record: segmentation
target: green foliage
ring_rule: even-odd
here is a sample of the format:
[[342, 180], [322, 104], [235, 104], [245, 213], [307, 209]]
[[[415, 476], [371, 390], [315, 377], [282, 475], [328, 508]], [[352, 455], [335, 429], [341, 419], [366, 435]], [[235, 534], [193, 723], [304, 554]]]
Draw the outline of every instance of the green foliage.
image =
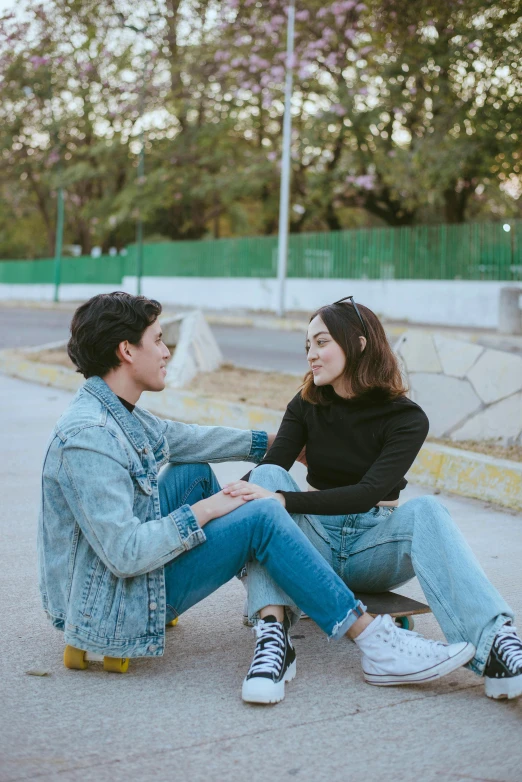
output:
[[[136, 218], [144, 220], [145, 236], [170, 239], [274, 233], [277, 229], [286, 29], [286, 0], [146, 0], [138, 5], [122, 0], [29, 0], [27, 17], [5, 14], [0, 21], [0, 253], [5, 257], [53, 255], [57, 187], [66, 189], [66, 245], [79, 244], [87, 254], [94, 245], [120, 247], [134, 239]], [[521, 95], [520, 0], [448, 0], [444, 2], [387, 0], [321, 2], [297, 2], [293, 112], [291, 229], [295, 232], [372, 225], [409, 225], [421, 222], [457, 222], [520, 216]], [[137, 177], [142, 139], [144, 144], [144, 176]]]

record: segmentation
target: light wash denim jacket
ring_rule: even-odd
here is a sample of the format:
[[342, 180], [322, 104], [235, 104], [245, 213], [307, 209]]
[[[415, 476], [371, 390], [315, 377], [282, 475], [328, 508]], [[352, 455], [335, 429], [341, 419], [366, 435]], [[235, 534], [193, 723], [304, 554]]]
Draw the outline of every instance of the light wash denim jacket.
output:
[[207, 427], [162, 420], [137, 406], [132, 415], [99, 376], [86, 381], [56, 425], [48, 444], [43, 467], [41, 505], [38, 532], [39, 583], [44, 607], [55, 627], [64, 630], [66, 644], [113, 657], [159, 656], [164, 653], [166, 605], [163, 565], [188, 550], [205, 542], [205, 536], [188, 504], [162, 518], [158, 490], [158, 469], [168, 461], [179, 463], [239, 460], [258, 462], [263, 458], [267, 445], [267, 433], [220, 427]]

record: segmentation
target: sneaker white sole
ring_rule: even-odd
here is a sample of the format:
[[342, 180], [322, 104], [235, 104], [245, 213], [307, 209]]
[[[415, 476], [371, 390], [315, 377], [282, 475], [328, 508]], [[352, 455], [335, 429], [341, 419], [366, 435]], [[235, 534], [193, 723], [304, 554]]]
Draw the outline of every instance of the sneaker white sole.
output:
[[256, 677], [244, 680], [242, 688], [242, 697], [243, 701], [251, 703], [270, 704], [274, 704], [283, 700], [285, 695], [285, 682], [290, 682], [296, 677], [296, 661], [294, 661], [287, 670], [283, 679], [279, 682], [274, 682], [266, 678]]
[[378, 686], [393, 686], [397, 685], [427, 682], [444, 676], [464, 665], [472, 659], [475, 654], [475, 648], [471, 643], [466, 643], [461, 650], [448, 659], [417, 672], [402, 674], [377, 674], [367, 673], [363, 668], [364, 678], [367, 683]]
[[514, 677], [502, 678], [485, 678], [485, 693], [487, 697], [494, 699], [513, 699], [522, 695], [522, 675]]

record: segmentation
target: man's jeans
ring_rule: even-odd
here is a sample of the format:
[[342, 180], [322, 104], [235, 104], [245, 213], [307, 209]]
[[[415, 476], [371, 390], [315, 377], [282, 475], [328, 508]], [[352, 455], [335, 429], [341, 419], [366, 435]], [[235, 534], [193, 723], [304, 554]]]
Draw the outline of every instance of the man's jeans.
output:
[[[341, 516], [319, 516], [295, 515], [291, 516], [320, 553], [353, 592], [369, 593], [382, 592], [399, 586], [417, 576], [427, 600], [449, 643], [468, 641], [476, 647], [476, 656], [467, 666], [479, 674], [483, 674], [493, 640], [500, 627], [515, 616], [513, 612], [489, 581], [445, 507], [429, 496], [408, 501], [397, 509], [375, 508], [366, 513]], [[260, 563], [250, 561], [247, 566], [249, 605], [270, 604], [292, 605], [292, 601], [275, 585]], [[276, 465], [261, 465], [252, 471], [250, 481], [272, 491], [301, 491], [288, 472]]]
[[[209, 595], [232, 578], [248, 560], [255, 559], [273, 584], [290, 596], [290, 601], [311, 616], [323, 631], [331, 638], [341, 638], [365, 609], [310, 543], [278, 501], [273, 499], [250, 501], [229, 514], [213, 520], [204, 527], [206, 541], [184, 553], [164, 566], [167, 609], [166, 622], [170, 621]], [[208, 464], [187, 464], [183, 465], [170, 465], [160, 474], [159, 483], [161, 510], [163, 517], [185, 503], [191, 505], [220, 491], [220, 487]]]

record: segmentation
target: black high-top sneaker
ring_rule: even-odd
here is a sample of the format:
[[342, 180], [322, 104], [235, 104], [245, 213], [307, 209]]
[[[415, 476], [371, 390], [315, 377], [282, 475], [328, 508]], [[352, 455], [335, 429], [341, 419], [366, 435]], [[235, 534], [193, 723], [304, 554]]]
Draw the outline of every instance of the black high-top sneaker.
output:
[[488, 697], [496, 699], [506, 698], [512, 699], [522, 695], [522, 642], [517, 633], [516, 627], [508, 623], [503, 626], [495, 637], [485, 670], [485, 693]]
[[282, 700], [285, 694], [285, 682], [290, 681], [296, 676], [296, 655], [287, 629], [283, 623], [278, 622], [274, 616], [270, 615], [259, 621], [254, 628], [257, 638], [254, 656], [249, 670], [242, 687], [242, 697], [244, 701], [263, 704], [276, 703]]

